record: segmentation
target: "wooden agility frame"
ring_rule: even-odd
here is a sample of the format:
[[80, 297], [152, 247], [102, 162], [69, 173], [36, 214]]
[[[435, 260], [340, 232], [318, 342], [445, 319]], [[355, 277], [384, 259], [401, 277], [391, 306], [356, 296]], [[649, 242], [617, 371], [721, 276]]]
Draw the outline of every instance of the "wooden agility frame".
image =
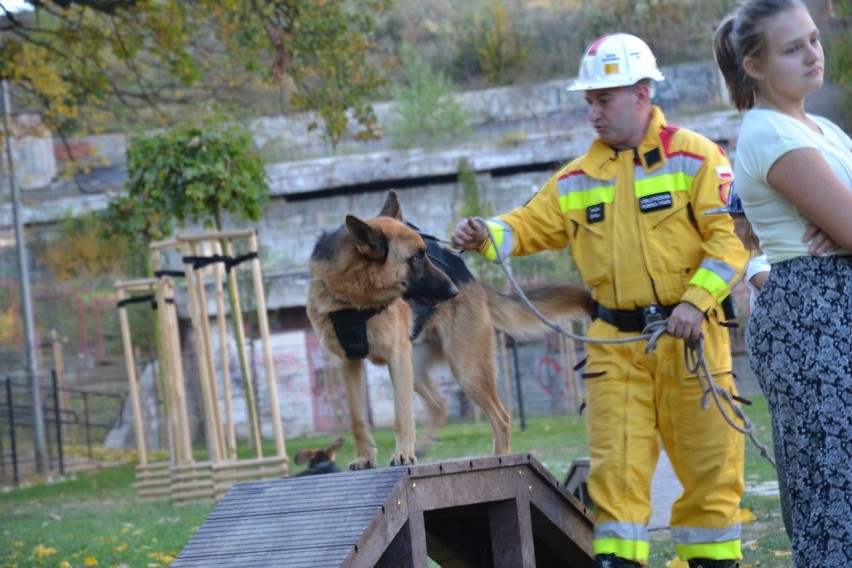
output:
[[[158, 290], [162, 288], [164, 297], [174, 288], [162, 269], [161, 253], [170, 250], [178, 251], [182, 258], [204, 409], [205, 431], [208, 460], [197, 462], [191, 459], [175, 460], [171, 470], [171, 489], [173, 501], [182, 502], [199, 498], [219, 499], [235, 481], [280, 476], [289, 474], [271, 346], [260, 262], [257, 256], [257, 240], [254, 229], [222, 232], [182, 233], [174, 239], [152, 243], [152, 266], [158, 277]], [[234, 239], [245, 239], [249, 253], [243, 260], [250, 261], [263, 351], [266, 384], [276, 453], [272, 456], [263, 456], [260, 420], [251, 378], [236, 273], [226, 263], [233, 260], [233, 243]], [[246, 392], [246, 400], [250, 425], [250, 445], [254, 448], [255, 458], [239, 460], [233, 410], [226, 315], [230, 311]], [[170, 370], [180, 370], [181, 379], [179, 340], [177, 336], [177, 321], [176, 311], [172, 303], [167, 322], [160, 321], [164, 340], [177, 346], [178, 352], [170, 352]], [[222, 388], [220, 392], [213, 346], [211, 318], [215, 320], [219, 341]], [[177, 439], [189, 447], [188, 421], [185, 416], [177, 421]], [[207, 280], [211, 278], [214, 298], [212, 304], [207, 299]], [[227, 278], [231, 310], [226, 309], [224, 283]], [[185, 399], [181, 393], [181, 399], [185, 413]]]
[[[137, 379], [133, 342], [126, 307], [129, 302], [140, 300], [156, 305], [153, 291], [157, 283], [153, 278], [115, 282], [117, 291], [117, 305], [129, 386], [130, 403], [133, 412], [134, 428], [138, 456], [136, 489], [141, 498], [167, 497], [171, 492], [168, 474], [171, 462], [149, 462], [140, 395], [140, 386]], [[164, 379], [167, 411], [170, 417], [176, 417], [173, 382], [168, 372], [163, 373], [162, 361], [166, 358], [161, 353], [157, 374]], [[176, 458], [177, 427], [176, 418], [169, 419], [169, 437], [172, 460]], [[140, 292], [146, 294], [142, 296], [134, 295]], [[163, 345], [167, 351], [171, 346]]]

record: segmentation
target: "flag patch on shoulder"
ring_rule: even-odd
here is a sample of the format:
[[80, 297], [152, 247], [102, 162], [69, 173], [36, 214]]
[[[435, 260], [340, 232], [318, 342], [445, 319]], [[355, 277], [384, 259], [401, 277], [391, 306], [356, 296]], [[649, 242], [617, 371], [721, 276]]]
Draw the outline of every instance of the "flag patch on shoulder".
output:
[[715, 169], [717, 176], [720, 180], [732, 180], [734, 177], [732, 170], [729, 166], [717, 166]]

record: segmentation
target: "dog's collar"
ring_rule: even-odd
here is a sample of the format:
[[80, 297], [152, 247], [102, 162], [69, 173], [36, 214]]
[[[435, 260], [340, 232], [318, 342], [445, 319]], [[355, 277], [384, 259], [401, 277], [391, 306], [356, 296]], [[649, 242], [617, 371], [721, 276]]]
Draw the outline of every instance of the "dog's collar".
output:
[[332, 323], [339, 342], [343, 349], [348, 359], [365, 359], [369, 353], [366, 325], [368, 320], [377, 314], [385, 310], [386, 307], [362, 310], [354, 309], [346, 309], [330, 312], [328, 315]]

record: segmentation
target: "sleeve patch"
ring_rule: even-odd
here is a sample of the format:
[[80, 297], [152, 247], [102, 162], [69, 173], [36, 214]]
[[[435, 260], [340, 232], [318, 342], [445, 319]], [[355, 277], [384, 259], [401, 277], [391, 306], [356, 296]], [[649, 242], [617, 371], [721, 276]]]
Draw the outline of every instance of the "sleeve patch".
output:
[[721, 180], [728, 181], [734, 179], [733, 170], [728, 166], [716, 166], [715, 170], [717, 177]]

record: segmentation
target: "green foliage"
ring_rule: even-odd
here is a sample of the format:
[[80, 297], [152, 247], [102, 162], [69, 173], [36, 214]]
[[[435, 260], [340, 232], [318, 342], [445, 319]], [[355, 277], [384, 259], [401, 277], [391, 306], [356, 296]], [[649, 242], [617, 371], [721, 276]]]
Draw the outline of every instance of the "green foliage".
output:
[[395, 145], [406, 148], [416, 146], [432, 148], [451, 141], [457, 142], [470, 132], [469, 117], [467, 111], [452, 97], [453, 85], [442, 72], [433, 70], [427, 62], [410, 46], [404, 46], [401, 51], [401, 61], [404, 74], [404, 82], [395, 88], [393, 97], [396, 104], [396, 115], [387, 127]]
[[[458, 212], [462, 218], [473, 217], [479, 217], [486, 219], [492, 216], [491, 206], [482, 199], [476, 179], [476, 173], [466, 157], [459, 161], [458, 172], [458, 181], [462, 189], [462, 202]], [[501, 286], [505, 279], [502, 268], [477, 254], [473, 254], [465, 258], [470, 267], [480, 281], [491, 286]]]
[[[364, 128], [354, 137], [361, 140], [377, 139], [379, 134], [375, 131], [376, 117], [368, 102], [370, 96], [386, 85], [386, 79], [369, 65], [367, 54], [375, 47], [371, 38], [375, 25], [370, 13], [380, 11], [387, 4], [386, 0], [374, 1], [362, 2], [364, 10], [347, 11], [343, 2], [336, 1], [316, 2], [312, 14], [303, 16], [300, 28], [304, 33], [294, 35], [299, 56], [296, 60], [299, 64], [292, 67], [292, 75], [299, 88], [293, 95], [292, 101], [296, 108], [316, 111], [323, 120], [323, 131], [326, 138], [335, 149], [346, 132], [350, 112]], [[297, 6], [303, 6], [305, 2], [297, 2]], [[314, 122], [309, 128], [318, 128]]]
[[127, 235], [134, 238], [136, 243], [146, 245], [152, 241], [172, 236], [176, 224], [181, 226], [190, 221], [221, 230], [223, 213], [227, 212], [246, 220], [255, 221], [261, 218], [264, 204], [268, 201], [268, 185], [263, 164], [254, 149], [251, 137], [240, 126], [222, 123], [220, 118], [214, 117], [205, 121], [188, 123], [152, 136], [133, 137], [128, 152], [127, 194], [113, 198], [104, 213], [104, 218], [112, 234]]
[[195, 115], [215, 100], [240, 113], [257, 112], [256, 104], [270, 91], [277, 91], [286, 108], [318, 112], [325, 136], [335, 145], [352, 119], [360, 124], [359, 136], [372, 137], [376, 119], [367, 102], [383, 84], [378, 60], [372, 59], [374, 18], [388, 8], [389, 0], [325, 0], [317, 3], [298, 0], [270, 0], [262, 3], [235, 0], [140, 0], [132, 2], [73, 2], [50, 0], [33, 3], [34, 11], [8, 15], [4, 22], [4, 40], [0, 48], [0, 76], [13, 83], [17, 107], [40, 110], [46, 126], [55, 132], [80, 134], [100, 130], [107, 125], [118, 129], [142, 121], [147, 125], [166, 126]]
[[712, 60], [712, 26], [733, 11], [738, 5], [737, 0], [720, 0], [716, 2], [707, 2], [703, 0], [594, 0], [583, 4], [579, 14], [579, 26], [577, 37], [581, 44], [576, 56], [578, 60], [587, 44], [603, 34], [623, 31], [635, 34], [647, 42], [661, 65], [670, 65], [683, 62]]
[[76, 217], [67, 215], [61, 223], [57, 232], [49, 241], [43, 251], [43, 262], [49, 267], [56, 278], [61, 281], [80, 279], [87, 279], [120, 274], [122, 270], [128, 268], [129, 240], [128, 235], [117, 235], [110, 237], [107, 233], [107, 229], [98, 213], [87, 213]]
[[[852, 23], [852, 6], [843, 6], [837, 2], [839, 15], [845, 15], [846, 17], [835, 22], [830, 22], [825, 34], [824, 46], [826, 61], [826, 74], [841, 90], [843, 94], [840, 98], [840, 112], [846, 129], [852, 128], [852, 36], [849, 32], [849, 27]], [[846, 13], [842, 14], [843, 9]]]
[[476, 179], [476, 173], [467, 158], [463, 158], [459, 161], [458, 170], [458, 181], [462, 188], [462, 203], [459, 212], [462, 217], [469, 217], [480, 216], [487, 219], [491, 214], [491, 209], [490, 205], [482, 200]]
[[513, 28], [512, 22], [504, 5], [499, 2], [493, 2], [488, 11], [483, 15], [478, 24], [474, 50], [476, 54], [478, 66], [485, 78], [492, 84], [506, 84], [511, 83], [525, 65], [528, 51], [527, 47], [518, 31]]
[[493, 2], [469, 14], [461, 14], [458, 18], [462, 32], [455, 35], [453, 66], [463, 74], [482, 76], [488, 85], [503, 85], [513, 83], [522, 75], [529, 51], [527, 39], [517, 28], [515, 23], [517, 14], [511, 14], [503, 2]]

